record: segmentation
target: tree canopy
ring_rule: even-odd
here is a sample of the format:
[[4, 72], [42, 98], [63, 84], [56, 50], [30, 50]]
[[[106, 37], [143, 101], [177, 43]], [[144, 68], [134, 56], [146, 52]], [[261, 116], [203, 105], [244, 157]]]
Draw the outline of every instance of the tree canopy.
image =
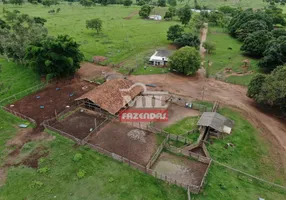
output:
[[141, 16], [143, 18], [148, 18], [153, 8], [149, 5], [146, 4], [142, 6], [139, 12], [139, 16]]
[[286, 66], [280, 66], [275, 69], [271, 74], [267, 75], [256, 75], [251, 81], [248, 87], [248, 91], [247, 95], [252, 98], [253, 98], [259, 103], [267, 104], [268, 105], [272, 106], [279, 107], [281, 111], [285, 113], [286, 111]]
[[66, 35], [61, 35], [55, 38], [48, 38], [29, 45], [25, 58], [28, 64], [41, 75], [45, 75], [49, 74], [55, 77], [63, 77], [73, 75], [76, 71], [76, 70], [80, 68], [80, 63], [84, 58], [82, 53], [80, 52], [79, 47], [80, 45], [77, 43], [70, 37]]
[[263, 54], [265, 50], [267, 45], [272, 38], [272, 34], [269, 31], [265, 30], [259, 30], [261, 31], [257, 31], [249, 35], [248, 36], [244, 41], [242, 47], [241, 45], [241, 50], [244, 51], [250, 55], [253, 56], [261, 57]]
[[99, 33], [102, 29], [102, 20], [98, 18], [95, 19], [87, 20], [86, 21], [86, 28], [89, 29], [95, 29], [97, 32], [98, 35]]
[[0, 44], [1, 54], [8, 58], [20, 63], [23, 63], [26, 50], [27, 46], [32, 43], [39, 41], [47, 37], [48, 31], [41, 23], [37, 23], [33, 17], [30, 17], [26, 14], [19, 14], [17, 13], [15, 18], [10, 22], [9, 27], [6, 27], [0, 30]]
[[191, 75], [196, 73], [200, 66], [201, 60], [199, 53], [194, 47], [189, 47], [187, 46], [182, 48], [177, 51], [171, 56], [169, 61], [168, 64], [172, 70], [182, 73], [186, 75]]
[[258, 65], [267, 72], [270, 72], [278, 66], [280, 65], [284, 65], [286, 62], [286, 36], [281, 36], [281, 37], [274, 39], [271, 40], [268, 44], [263, 54], [263, 58], [259, 61]]
[[173, 41], [173, 42], [177, 39], [181, 37], [182, 37], [184, 30], [184, 28], [180, 25], [172, 25], [174, 26], [170, 26], [167, 32], [167, 39]]
[[253, 11], [252, 9], [248, 9], [242, 12], [232, 18], [228, 26], [229, 31], [230, 35], [234, 37], [238, 37], [238, 35], [241, 29], [244, 28], [249, 27], [249, 25], [244, 25], [244, 24], [254, 20], [264, 21], [264, 22], [266, 26], [269, 31], [273, 30], [273, 21], [271, 17], [264, 12], [259, 10], [257, 11]]
[[180, 48], [185, 46], [196, 47], [194, 48], [199, 49], [200, 44], [200, 40], [198, 36], [196, 35], [191, 34], [193, 33], [185, 33], [183, 34], [182, 35], [182, 36], [176, 39], [175, 39], [174, 43], [179, 47], [180, 47]]
[[178, 8], [178, 12], [177, 14], [180, 20], [183, 25], [187, 25], [189, 22], [191, 18], [192, 14], [191, 9], [189, 5], [185, 5], [185, 6], [179, 9]]

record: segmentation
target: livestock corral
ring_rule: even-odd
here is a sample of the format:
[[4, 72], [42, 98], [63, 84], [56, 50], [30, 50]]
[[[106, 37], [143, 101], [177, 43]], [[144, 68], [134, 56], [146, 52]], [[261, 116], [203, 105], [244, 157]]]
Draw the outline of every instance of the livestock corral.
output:
[[[181, 186], [195, 193], [200, 191], [212, 159], [205, 156], [206, 154], [200, 155], [190, 151], [173, 147], [169, 143], [170, 140], [177, 141], [183, 143], [186, 148], [193, 144], [186, 138], [182, 136], [174, 135], [164, 131], [157, 126], [158, 123], [145, 123], [143, 127], [140, 122], [131, 123], [121, 122], [118, 118], [118, 111], [129, 109], [128, 105], [114, 104], [115, 101], [121, 101], [123, 97], [119, 94], [118, 87], [110, 91], [111, 84], [122, 85], [121, 89], [129, 89], [133, 83], [128, 80], [112, 80], [99, 86], [88, 82], [73, 79], [68, 81], [53, 84], [11, 104], [5, 107], [11, 112], [16, 112], [34, 120], [38, 127], [44, 127], [72, 139], [81, 145], [86, 145], [117, 160], [128, 163], [129, 165], [165, 181]], [[200, 112], [184, 105], [175, 104], [171, 102], [168, 107], [171, 121], [161, 125], [164, 127], [184, 118], [188, 116], [198, 116]], [[140, 90], [135, 87], [129, 91], [133, 98], [140, 94]], [[110, 98], [108, 102], [101, 99]], [[101, 94], [100, 90], [107, 92]], [[110, 92], [114, 95], [107, 94], [106, 93]], [[196, 144], [196, 148], [200, 145]]]

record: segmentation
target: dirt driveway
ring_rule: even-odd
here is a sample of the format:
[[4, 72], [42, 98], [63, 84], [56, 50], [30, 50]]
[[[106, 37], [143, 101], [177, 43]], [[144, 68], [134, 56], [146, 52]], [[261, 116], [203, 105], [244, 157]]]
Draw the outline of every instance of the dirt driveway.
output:
[[273, 114], [265, 113], [258, 109], [252, 99], [251, 99], [246, 96], [247, 88], [243, 87], [244, 86], [235, 85], [215, 80], [216, 79], [206, 79], [200, 76], [192, 77], [188, 77], [170, 73], [169, 74], [153, 75], [146, 75], [132, 76], [129, 78], [135, 82], [140, 82], [146, 84], [154, 84], [158, 86], [155, 88], [148, 88], [155, 90], [163, 90], [168, 91], [172, 93], [201, 100], [202, 99], [209, 101], [218, 101], [222, 104], [235, 108], [239, 111], [243, 113], [244, 116], [254, 123], [256, 127], [261, 129], [264, 136], [273, 143], [277, 145], [277, 141], [284, 150], [286, 150], [286, 125], [285, 120], [280, 120], [274, 117], [273, 118]]

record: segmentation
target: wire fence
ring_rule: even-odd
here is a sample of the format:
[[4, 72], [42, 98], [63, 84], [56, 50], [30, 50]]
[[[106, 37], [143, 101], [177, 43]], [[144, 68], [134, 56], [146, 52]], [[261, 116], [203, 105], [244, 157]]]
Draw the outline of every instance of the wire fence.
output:
[[32, 122], [30, 123], [36, 124], [36, 121], [33, 119], [22, 114], [7, 108], [8, 107], [4, 107], [3, 105], [2, 109], [13, 114], [14, 115], [26, 120]]

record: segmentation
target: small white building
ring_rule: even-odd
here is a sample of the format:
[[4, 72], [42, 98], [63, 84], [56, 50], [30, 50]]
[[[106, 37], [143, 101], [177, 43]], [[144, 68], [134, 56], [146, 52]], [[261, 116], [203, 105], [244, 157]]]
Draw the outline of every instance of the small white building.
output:
[[150, 14], [149, 19], [155, 20], [159, 20], [158, 21], [162, 20], [162, 16], [158, 15], [151, 15]]
[[168, 61], [168, 57], [170, 56], [172, 52], [168, 50], [158, 50], [150, 57], [149, 61], [151, 65], [152, 64], [154, 66], [162, 66], [166, 65]]

